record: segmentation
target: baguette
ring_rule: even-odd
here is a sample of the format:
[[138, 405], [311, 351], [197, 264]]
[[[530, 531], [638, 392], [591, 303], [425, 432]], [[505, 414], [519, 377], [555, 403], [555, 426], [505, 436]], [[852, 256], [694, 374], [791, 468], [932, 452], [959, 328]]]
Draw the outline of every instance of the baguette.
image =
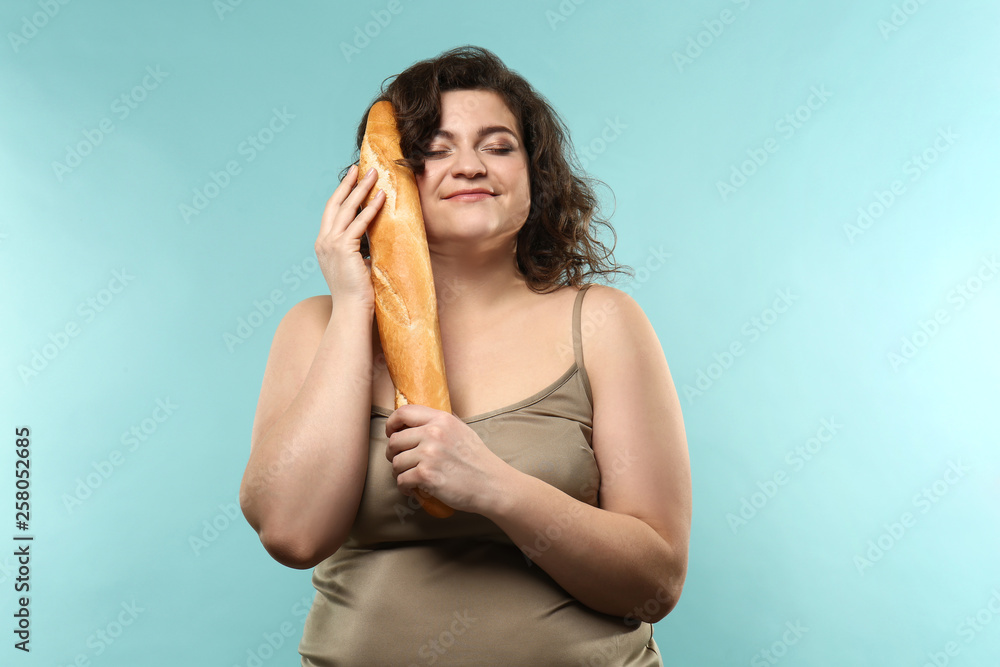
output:
[[[385, 202], [367, 229], [371, 259], [371, 273], [375, 298], [375, 317], [388, 371], [395, 389], [394, 409], [408, 403], [424, 405], [451, 413], [451, 406], [445, 370], [435, 290], [426, 235], [421, 212], [419, 194], [413, 172], [395, 162], [402, 159], [399, 134], [392, 104], [384, 100], [373, 105], [369, 113], [360, 153], [358, 181], [373, 167], [377, 170], [378, 179], [365, 203], [370, 203], [379, 188], [385, 192]], [[417, 488], [417, 498], [428, 513], [439, 518], [450, 516], [454, 510]]]

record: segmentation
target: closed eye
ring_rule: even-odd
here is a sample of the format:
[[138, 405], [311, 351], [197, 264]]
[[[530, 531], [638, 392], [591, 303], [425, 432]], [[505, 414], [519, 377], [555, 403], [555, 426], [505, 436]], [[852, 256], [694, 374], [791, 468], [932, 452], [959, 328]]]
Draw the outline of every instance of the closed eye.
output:
[[[497, 147], [492, 147], [484, 149], [485, 151], [497, 154], [510, 154], [516, 150], [510, 146], [499, 146]], [[424, 156], [430, 158], [445, 155], [450, 151], [444, 150], [438, 150], [434, 151], [425, 151]]]

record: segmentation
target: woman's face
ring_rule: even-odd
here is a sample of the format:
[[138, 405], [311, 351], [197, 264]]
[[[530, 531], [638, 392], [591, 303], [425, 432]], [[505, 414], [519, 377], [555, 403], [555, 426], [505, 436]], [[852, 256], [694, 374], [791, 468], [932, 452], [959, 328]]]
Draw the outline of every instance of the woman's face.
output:
[[471, 241], [488, 239], [505, 243], [511, 242], [526, 220], [530, 207], [530, 187], [527, 155], [518, 121], [497, 93], [483, 90], [456, 90], [441, 93], [442, 123], [429, 145], [423, 173], [416, 178], [429, 243], [466, 240]]

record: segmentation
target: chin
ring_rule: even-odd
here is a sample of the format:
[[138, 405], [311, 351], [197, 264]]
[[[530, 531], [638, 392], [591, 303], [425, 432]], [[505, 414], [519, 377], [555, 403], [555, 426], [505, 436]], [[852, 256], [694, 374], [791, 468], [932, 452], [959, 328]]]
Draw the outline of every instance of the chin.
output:
[[478, 237], [485, 233], [495, 232], [504, 226], [498, 221], [484, 217], [467, 216], [459, 220], [440, 220], [429, 223], [425, 220], [425, 227], [428, 231], [428, 237], [462, 237], [473, 238]]

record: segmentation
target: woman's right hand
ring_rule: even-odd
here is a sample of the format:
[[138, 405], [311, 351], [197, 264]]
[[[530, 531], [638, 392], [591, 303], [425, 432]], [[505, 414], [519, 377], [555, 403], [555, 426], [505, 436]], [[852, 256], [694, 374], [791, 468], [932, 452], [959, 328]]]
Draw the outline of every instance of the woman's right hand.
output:
[[361, 237], [385, 201], [385, 193], [380, 190], [371, 202], [358, 214], [357, 211], [378, 179], [374, 169], [357, 183], [358, 165], [353, 165], [326, 204], [322, 219], [321, 228], [315, 244], [315, 251], [320, 268], [326, 280], [335, 304], [351, 302], [373, 308], [374, 298], [370, 269], [371, 261], [362, 257], [360, 250]]

